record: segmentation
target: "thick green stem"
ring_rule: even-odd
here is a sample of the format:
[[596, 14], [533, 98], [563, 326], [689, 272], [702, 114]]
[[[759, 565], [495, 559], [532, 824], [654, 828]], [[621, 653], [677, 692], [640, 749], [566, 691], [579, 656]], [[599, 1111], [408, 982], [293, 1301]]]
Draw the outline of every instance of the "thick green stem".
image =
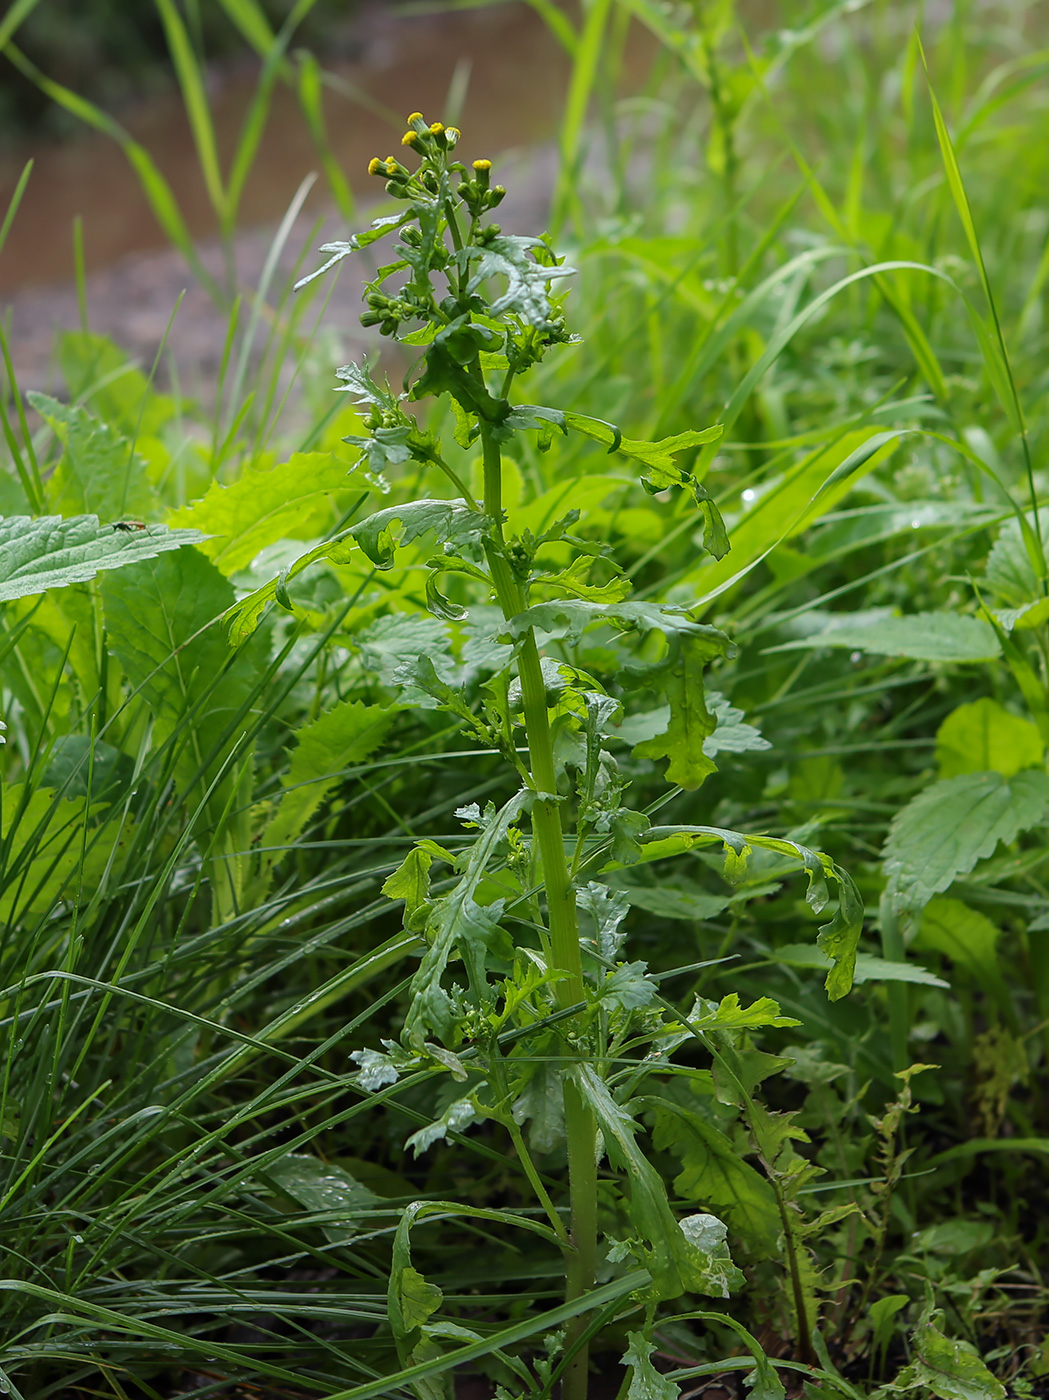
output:
[[[536, 794], [530, 818], [540, 855], [547, 905], [552, 967], [565, 975], [555, 986], [555, 997], [562, 1008], [583, 1000], [583, 977], [574, 889], [567, 862], [544, 677], [533, 630], [529, 628], [521, 642], [518, 660], [531, 774]], [[571, 1221], [570, 1248], [566, 1249], [566, 1302], [581, 1296], [593, 1287], [596, 1262], [597, 1214], [596, 1126], [591, 1110], [568, 1075], [563, 1088], [568, 1156]], [[502, 548], [501, 453], [488, 425], [481, 423], [481, 437], [484, 455], [485, 511], [494, 523], [496, 539], [487, 552], [499, 605], [508, 619], [524, 610], [527, 601]], [[565, 1374], [562, 1386], [563, 1400], [586, 1400], [588, 1381], [588, 1347], [582, 1344]], [[566, 1343], [572, 1347], [586, 1328], [583, 1315], [570, 1324]], [[578, 1056], [579, 1051], [565, 1039], [560, 1048], [566, 1062]]]

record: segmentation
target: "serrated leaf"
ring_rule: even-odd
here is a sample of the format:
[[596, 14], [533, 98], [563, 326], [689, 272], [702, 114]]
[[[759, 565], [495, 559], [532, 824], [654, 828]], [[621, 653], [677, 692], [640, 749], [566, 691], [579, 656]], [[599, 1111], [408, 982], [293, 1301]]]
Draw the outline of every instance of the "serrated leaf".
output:
[[101, 524], [95, 514], [68, 518], [56, 516], [0, 518], [0, 603], [89, 580], [102, 571], [120, 569], [186, 545], [199, 543], [202, 537], [197, 530], [171, 530], [159, 524], [128, 531], [115, 530], [111, 524]]
[[[262, 636], [236, 654], [229, 650], [217, 622], [233, 600], [233, 588], [217, 569], [197, 551], [188, 549], [134, 565], [104, 576], [101, 589], [106, 627], [111, 648], [132, 687], [150, 705], [155, 746], [179, 732], [178, 774], [184, 793], [191, 780], [209, 782], [251, 720], [248, 708], [255, 694], [267, 650]], [[212, 802], [222, 804], [223, 791], [215, 792]]]
[[704, 1016], [693, 1022], [698, 1026], [721, 1030], [752, 1029], [765, 1026], [787, 1027], [801, 1024], [796, 1019], [781, 1015], [779, 1004], [769, 997], [761, 997], [746, 1007], [742, 1006], [738, 993], [729, 993], [712, 1010], [710, 1016]]
[[1037, 728], [1032, 722], [1007, 710], [995, 700], [986, 697], [958, 707], [942, 722], [936, 736], [936, 754], [941, 778], [947, 779], [965, 773], [995, 771], [1008, 778], [1025, 768], [1041, 766], [1044, 758], [1044, 744]]
[[261, 843], [263, 868], [269, 870], [290, 848], [331, 791], [342, 779], [344, 770], [364, 761], [380, 746], [399, 712], [399, 707], [386, 707], [348, 700], [340, 702], [316, 720], [298, 730], [287, 773], [281, 778], [283, 793], [277, 811], [264, 830]]
[[112, 427], [81, 407], [64, 404], [46, 394], [30, 391], [26, 398], [52, 428], [65, 448], [63, 456], [48, 482], [47, 497], [49, 505], [66, 516], [90, 512], [115, 521], [125, 516], [147, 517], [154, 512], [157, 502], [143, 458], [133, 450], [131, 442]]
[[832, 920], [820, 928], [816, 943], [833, 962], [825, 983], [829, 998], [836, 1001], [847, 994], [852, 985], [858, 943], [863, 921], [863, 901], [851, 876], [827, 855], [785, 838], [746, 835], [722, 828], [699, 826], [675, 827], [652, 827], [645, 835], [652, 848], [645, 855], [650, 859], [678, 853], [695, 847], [721, 843], [725, 856], [725, 878], [733, 881], [741, 880], [745, 874], [747, 857], [753, 846], [772, 851], [802, 862], [808, 878], [806, 900], [817, 914], [825, 907], [829, 899], [828, 879], [838, 887], [838, 905]]
[[210, 536], [199, 547], [227, 576], [247, 566], [263, 548], [285, 538], [313, 538], [322, 533], [326, 520], [318, 517], [317, 507], [321, 505], [323, 518], [330, 515], [325, 498], [347, 487], [348, 464], [329, 452], [294, 453], [290, 459], [265, 470], [247, 469], [228, 486], [214, 480], [204, 497], [169, 514], [168, 524], [196, 528]]
[[844, 648], [870, 654], [936, 662], [975, 662], [995, 659], [1000, 653], [1000, 643], [993, 627], [982, 619], [951, 613], [924, 613], [852, 624], [836, 619], [833, 628], [769, 649], [776, 652], [812, 648]]
[[959, 875], [970, 872], [979, 860], [992, 856], [1001, 841], [1008, 843], [1040, 822], [1049, 808], [1049, 775], [1029, 769], [1008, 779], [997, 773], [969, 773], [935, 783], [917, 796], [894, 818], [884, 850], [884, 868], [888, 883], [887, 892], [898, 911], [922, 909], [935, 894], [944, 892]]
[[928, 1320], [922, 1320], [914, 1334], [915, 1359], [897, 1375], [893, 1383], [893, 1390], [898, 1393], [916, 1390], [931, 1394], [941, 1400], [1005, 1400], [1006, 1388], [992, 1375], [969, 1342], [950, 1340]]
[[654, 1342], [647, 1340], [642, 1332], [628, 1332], [628, 1348], [623, 1357], [622, 1365], [632, 1367], [626, 1400], [677, 1400], [680, 1395], [680, 1387], [675, 1381], [657, 1371], [650, 1357], [656, 1349]]

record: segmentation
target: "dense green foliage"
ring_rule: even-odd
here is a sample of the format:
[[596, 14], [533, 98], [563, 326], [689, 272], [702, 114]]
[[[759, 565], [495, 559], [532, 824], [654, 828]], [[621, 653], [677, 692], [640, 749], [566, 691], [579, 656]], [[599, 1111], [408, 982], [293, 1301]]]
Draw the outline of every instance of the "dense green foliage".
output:
[[[762, 1400], [799, 1394], [989, 1400], [1040, 1394], [1049, 1371], [1047, 1202], [1049, 1002], [1049, 669], [1046, 68], [1021, 11], [964, 11], [918, 37], [903, 6], [828, 5], [745, 43], [734, 8], [593, 0], [579, 16], [548, 12], [575, 59], [550, 236], [515, 240], [494, 229], [486, 164], [453, 170], [455, 138], [413, 121], [415, 152], [375, 162], [391, 196], [372, 232], [397, 240], [362, 319], [402, 345], [388, 373], [342, 368], [311, 325], [320, 279], [292, 299], [267, 281], [247, 316], [236, 307], [215, 404], [186, 403], [85, 328], [60, 337], [68, 403], [6, 387], [0, 532], [0, 924], [1, 1383], [20, 1396], [408, 1395], [440, 1400], [471, 1375], [502, 1396], [570, 1395], [603, 1394], [670, 1400], [717, 1376]], [[621, 100], [616, 71], [633, 23], [661, 41], [645, 90]], [[236, 182], [214, 169], [214, 199], [233, 232]], [[200, 90], [185, 52], [179, 73], [188, 102]], [[207, 110], [194, 125], [207, 162]]]

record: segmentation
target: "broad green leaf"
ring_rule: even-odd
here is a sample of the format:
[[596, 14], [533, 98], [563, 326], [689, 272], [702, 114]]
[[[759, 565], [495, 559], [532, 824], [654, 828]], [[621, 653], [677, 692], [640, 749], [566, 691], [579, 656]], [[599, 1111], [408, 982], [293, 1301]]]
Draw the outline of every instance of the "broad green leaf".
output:
[[119, 872], [118, 856], [130, 839], [130, 829], [124, 824], [87, 825], [90, 811], [84, 796], [60, 796], [50, 788], [40, 787], [27, 796], [24, 784], [11, 784], [0, 788], [0, 927], [28, 917], [48, 915], [59, 902], [88, 898], [99, 886], [111, 864]]
[[64, 404], [46, 395], [30, 391], [27, 397], [37, 411], [50, 425], [64, 446], [64, 453], [48, 484], [48, 504], [63, 515], [92, 513], [116, 522], [126, 516], [147, 518], [156, 511], [157, 499], [149, 480], [145, 461], [134, 450], [129, 440], [83, 408]]
[[692, 1024], [699, 1028], [710, 1028], [720, 1030], [753, 1029], [766, 1026], [787, 1027], [801, 1024], [793, 1018], [781, 1015], [778, 1003], [766, 996], [760, 997], [747, 1007], [742, 1006], [738, 993], [729, 993], [716, 1004], [706, 1003], [710, 1013], [692, 1017]]
[[998, 773], [969, 773], [935, 783], [913, 799], [894, 817], [884, 851], [884, 869], [888, 882], [887, 891], [898, 911], [922, 909], [934, 895], [945, 891], [958, 876], [970, 872], [979, 860], [992, 856], [1000, 842], [1010, 842], [1042, 821], [1049, 806], [1049, 775], [1028, 769], [1007, 779]]
[[972, 772], [995, 771], [1008, 778], [1023, 769], [1041, 766], [1044, 758], [1044, 745], [1037, 727], [1030, 721], [1007, 710], [995, 700], [986, 698], [959, 706], [941, 724], [936, 737], [936, 751], [940, 777], [945, 779]]
[[345, 700], [299, 730], [287, 773], [282, 778], [283, 793], [276, 813], [266, 826], [262, 839], [264, 868], [269, 868], [286, 853], [330, 792], [343, 777], [344, 770], [364, 761], [380, 746], [399, 712], [398, 708], [367, 704], [358, 700]]
[[151, 712], [155, 747], [179, 733], [178, 772], [184, 793], [190, 780], [210, 781], [251, 722], [250, 705], [254, 699], [266, 650], [262, 639], [234, 654], [226, 646], [218, 621], [233, 599], [233, 590], [217, 569], [196, 550], [183, 550], [106, 575], [102, 587], [103, 608], [110, 645], [133, 689], [147, 702]]
[[196, 530], [171, 530], [159, 524], [126, 531], [114, 529], [111, 524], [101, 524], [95, 514], [64, 519], [58, 516], [0, 518], [0, 603], [89, 580], [101, 571], [122, 569], [202, 539]]
[[[945, 988], [951, 985], [915, 962], [894, 962], [875, 955], [859, 953], [856, 958], [854, 982], [860, 984], [870, 981], [886, 981], [905, 982]], [[828, 961], [820, 949], [811, 945], [799, 944], [785, 944], [773, 950], [770, 955], [775, 961], [789, 966], [811, 968], [825, 968]]]
[[706, 696], [709, 708], [716, 718], [716, 728], [704, 741], [704, 751], [710, 758], [721, 752], [734, 753], [768, 750], [771, 746], [756, 727], [744, 721], [744, 712], [730, 704], [725, 697], [716, 691], [708, 691]]
[[360, 1183], [343, 1166], [301, 1153], [291, 1153], [266, 1167], [266, 1180], [274, 1184], [308, 1212], [326, 1217], [323, 1222], [318, 1222], [329, 1241], [345, 1243], [356, 1233], [355, 1222], [372, 1208], [385, 1203], [384, 1199]]
[[285, 538], [306, 539], [321, 534], [331, 519], [330, 499], [333, 493], [348, 489], [348, 464], [331, 452], [296, 453], [287, 461], [266, 470], [247, 469], [228, 486], [214, 481], [204, 497], [169, 514], [169, 525], [194, 527], [208, 536], [199, 548], [227, 576], [248, 565], [263, 548]]
[[997, 945], [1000, 929], [985, 915], [954, 898], [936, 897], [923, 910], [921, 923], [911, 945], [918, 950], [927, 949], [945, 954], [957, 966], [965, 970], [977, 983], [1006, 1001], [1009, 997], [998, 962]]
[[831, 647], [848, 649], [871, 654], [938, 662], [976, 662], [996, 659], [1001, 649], [994, 628], [984, 620], [951, 613], [926, 613], [851, 623], [844, 617], [822, 632], [770, 649], [778, 651]]
[[715, 1209], [725, 1215], [731, 1233], [743, 1240], [749, 1250], [771, 1257], [776, 1255], [778, 1238], [782, 1227], [774, 1193], [768, 1181], [742, 1158], [737, 1147], [717, 1128], [699, 1114], [668, 1101], [653, 1098], [645, 1102], [655, 1110], [654, 1144], [658, 1149], [671, 1152], [681, 1160], [682, 1168], [672, 1187], [680, 1196]]
[[124, 349], [105, 336], [88, 331], [65, 331], [58, 341], [58, 359], [70, 400], [77, 403], [88, 397], [91, 410], [121, 433], [141, 439], [157, 436], [180, 410], [175, 399], [158, 391]]
[[686, 921], [707, 920], [715, 918], [728, 907], [731, 897], [710, 894], [700, 891], [688, 891], [661, 884], [656, 886], [618, 886], [632, 907], [640, 908], [660, 918]]

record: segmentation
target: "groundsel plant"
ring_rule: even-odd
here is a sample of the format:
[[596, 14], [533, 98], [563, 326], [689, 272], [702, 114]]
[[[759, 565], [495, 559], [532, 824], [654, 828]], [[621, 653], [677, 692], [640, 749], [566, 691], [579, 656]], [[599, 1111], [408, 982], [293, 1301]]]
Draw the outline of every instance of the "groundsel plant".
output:
[[[517, 385], [551, 350], [573, 341], [564, 316], [566, 267], [543, 237], [509, 236], [489, 216], [506, 192], [492, 181], [489, 160], [458, 161], [459, 131], [413, 113], [403, 140], [404, 158], [374, 159], [369, 169], [404, 206], [349, 241], [324, 245], [331, 257], [313, 278], [380, 238], [394, 238], [392, 257], [367, 287], [363, 324], [421, 353], [400, 394], [357, 365], [336, 371], [367, 417], [358, 470], [386, 490], [389, 471], [410, 463], [447, 482], [455, 496], [430, 496], [383, 508], [306, 556], [337, 558], [359, 548], [379, 570], [391, 568], [399, 550], [428, 535], [437, 538], [426, 579], [426, 605], [451, 625], [492, 617], [483, 645], [489, 676], [473, 697], [439, 674], [429, 654], [404, 657], [398, 675], [404, 701], [445, 711], [484, 748], [502, 753], [516, 789], [503, 804], [459, 810], [470, 845], [458, 853], [422, 839], [385, 884], [420, 952], [399, 1040], [356, 1052], [360, 1092], [388, 1095], [421, 1074], [447, 1076], [459, 1086], [442, 1116], [408, 1140], [417, 1153], [484, 1120], [503, 1130], [535, 1200], [531, 1210], [488, 1210], [429, 1200], [407, 1208], [396, 1233], [388, 1317], [407, 1380], [428, 1400], [443, 1393], [434, 1378], [472, 1355], [478, 1334], [442, 1314], [442, 1294], [412, 1267], [411, 1234], [427, 1215], [477, 1217], [489, 1228], [530, 1230], [564, 1256], [565, 1297], [540, 1351], [499, 1351], [513, 1394], [547, 1394], [558, 1381], [566, 1400], [585, 1400], [589, 1345], [604, 1325], [621, 1318], [628, 1330], [625, 1362], [640, 1394], [662, 1381], [651, 1362], [653, 1328], [669, 1302], [690, 1294], [723, 1299], [744, 1284], [721, 1219], [705, 1211], [679, 1218], [647, 1150], [640, 1115], [658, 1111], [660, 1084], [712, 1061], [723, 1102], [754, 1106], [751, 1037], [762, 1027], [794, 1025], [768, 997], [746, 1008], [733, 993], [717, 1003], [698, 998], [683, 1011], [666, 1000], [646, 963], [623, 958], [625, 898], [605, 877], [626, 866], [702, 847], [722, 852], [727, 877], [740, 877], [754, 845], [797, 859], [808, 876], [808, 901], [818, 911], [836, 894], [836, 910], [817, 938], [828, 959], [827, 992], [835, 1000], [850, 989], [862, 908], [853, 883], [827, 856], [784, 839], [751, 836], [700, 824], [657, 825], [627, 804], [628, 781], [616, 760], [624, 719], [644, 713], [648, 733], [633, 745], [634, 760], [664, 761], [669, 799], [699, 788], [716, 765], [704, 748], [717, 723], [704, 694], [704, 669], [731, 653], [730, 639], [681, 608], [632, 598], [633, 586], [576, 508], [553, 520], [504, 506], [505, 453], [519, 434], [534, 434], [545, 451], [567, 433], [583, 433], [632, 465], [645, 491], [690, 494], [705, 549], [719, 558], [730, 548], [718, 508], [688, 467], [696, 448], [719, 437], [717, 425], [655, 442], [630, 440], [615, 426], [569, 409], [521, 402]], [[454, 445], [405, 406], [443, 397], [454, 410]], [[232, 635], [243, 637], [261, 611], [259, 597], [240, 605]], [[754, 1343], [766, 1393], [783, 1389]], [[784, 1235], [789, 1234], [789, 1202], [781, 1196]], [[434, 867], [452, 874], [430, 888]]]

